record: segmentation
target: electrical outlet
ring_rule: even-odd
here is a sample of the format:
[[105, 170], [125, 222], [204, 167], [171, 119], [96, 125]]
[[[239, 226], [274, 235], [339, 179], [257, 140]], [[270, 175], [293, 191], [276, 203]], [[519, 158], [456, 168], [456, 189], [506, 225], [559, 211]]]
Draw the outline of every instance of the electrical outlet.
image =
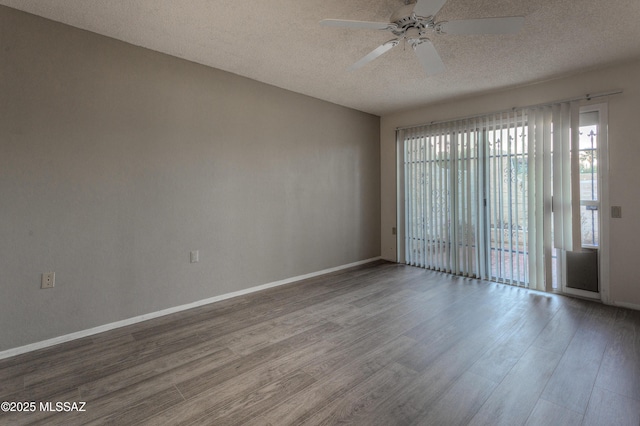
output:
[[55, 284], [55, 273], [53, 272], [49, 272], [47, 273], [43, 273], [42, 276], [41, 283], [41, 287], [42, 289], [53, 288]]
[[199, 251], [197, 250], [190, 252], [190, 262], [193, 263], [198, 263], [199, 261]]

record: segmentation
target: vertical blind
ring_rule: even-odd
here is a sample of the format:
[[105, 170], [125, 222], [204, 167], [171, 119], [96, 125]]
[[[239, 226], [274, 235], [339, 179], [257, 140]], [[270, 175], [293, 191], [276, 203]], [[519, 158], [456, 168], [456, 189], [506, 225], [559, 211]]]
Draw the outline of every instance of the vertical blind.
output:
[[477, 276], [478, 255], [476, 248], [479, 228], [475, 227], [479, 199], [477, 191], [478, 171], [477, 164], [479, 156], [477, 134], [472, 131], [473, 121], [441, 125], [419, 127], [407, 130], [405, 136], [405, 212], [405, 250], [407, 263], [436, 270], [469, 276]]
[[475, 277], [545, 290], [550, 284], [550, 261], [552, 241], [551, 208], [556, 206], [553, 226], [556, 248], [571, 250], [580, 234], [575, 231], [577, 210], [570, 194], [576, 193], [577, 156], [571, 157], [572, 144], [577, 144], [578, 110], [577, 104], [563, 103], [399, 130], [398, 137], [404, 148], [404, 170], [405, 260], [407, 264], [470, 277]]

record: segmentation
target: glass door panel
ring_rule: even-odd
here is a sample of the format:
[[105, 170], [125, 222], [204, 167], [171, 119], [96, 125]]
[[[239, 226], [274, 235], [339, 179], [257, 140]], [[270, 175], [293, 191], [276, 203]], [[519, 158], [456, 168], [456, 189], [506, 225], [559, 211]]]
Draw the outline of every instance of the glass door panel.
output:
[[486, 206], [488, 229], [487, 247], [490, 278], [496, 281], [519, 285], [528, 285], [528, 146], [527, 129], [515, 120], [508, 124], [502, 124], [493, 129], [488, 129], [486, 133], [488, 150], [486, 165]]

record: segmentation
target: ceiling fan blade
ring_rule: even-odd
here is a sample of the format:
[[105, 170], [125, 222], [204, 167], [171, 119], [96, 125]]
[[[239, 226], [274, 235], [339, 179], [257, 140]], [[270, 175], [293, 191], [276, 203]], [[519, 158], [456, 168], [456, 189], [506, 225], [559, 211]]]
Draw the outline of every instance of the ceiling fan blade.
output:
[[381, 45], [365, 56], [348, 68], [349, 72], [360, 68], [385, 53], [392, 48], [400, 42], [397, 40], [392, 40]]
[[329, 19], [325, 19], [320, 21], [320, 25], [326, 26], [337, 27], [351, 28], [358, 29], [373, 29], [384, 30], [391, 27], [395, 27], [395, 25], [390, 23], [380, 22], [358, 21], [351, 20]]
[[432, 43], [428, 40], [421, 40], [420, 43], [413, 46], [415, 52], [427, 75], [432, 75], [445, 71], [445, 66], [440, 56]]
[[415, 14], [419, 16], [424, 17], [434, 16], [443, 6], [447, 0], [417, 0], [414, 10]]
[[440, 27], [442, 32], [446, 34], [461, 34], [465, 35], [478, 34], [511, 34], [518, 33], [524, 24], [524, 17], [501, 17], [497, 18], [490, 18], [478, 19], [460, 20], [448, 22], [443, 22]]

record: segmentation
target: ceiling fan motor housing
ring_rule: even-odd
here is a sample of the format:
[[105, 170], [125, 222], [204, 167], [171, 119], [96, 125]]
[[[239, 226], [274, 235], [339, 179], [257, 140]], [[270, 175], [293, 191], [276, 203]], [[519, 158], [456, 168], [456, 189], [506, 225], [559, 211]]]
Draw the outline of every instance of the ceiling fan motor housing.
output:
[[[394, 34], [395, 36], [409, 40], [420, 40], [426, 35], [429, 30], [434, 31], [440, 26], [434, 23], [434, 17], [432, 16], [426, 18], [417, 16], [414, 12], [409, 13], [397, 18], [397, 13], [392, 16], [392, 25], [389, 26], [388, 30]], [[404, 11], [407, 9], [403, 8], [401, 9]]]

